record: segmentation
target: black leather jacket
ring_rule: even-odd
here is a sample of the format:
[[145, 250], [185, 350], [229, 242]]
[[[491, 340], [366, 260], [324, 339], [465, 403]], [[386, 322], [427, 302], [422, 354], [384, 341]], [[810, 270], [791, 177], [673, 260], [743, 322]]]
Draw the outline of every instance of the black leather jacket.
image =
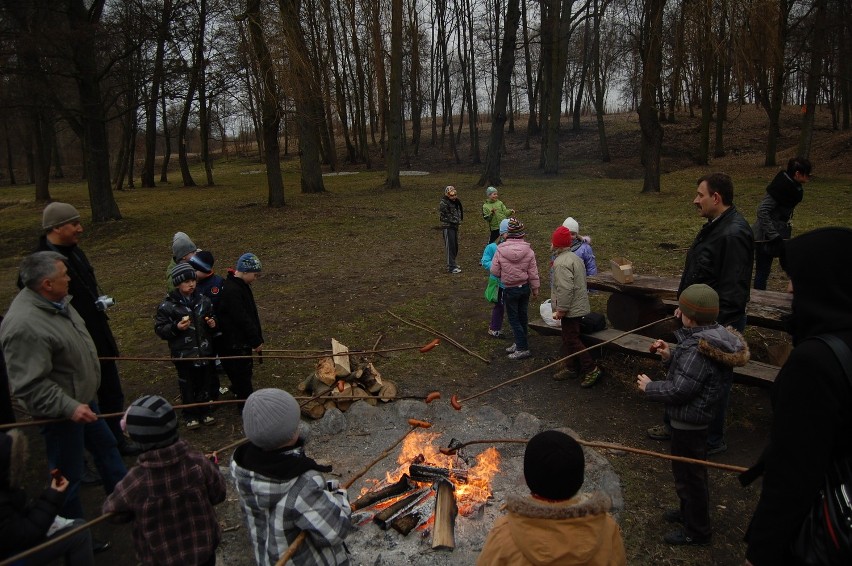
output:
[[719, 294], [720, 308], [718, 322], [724, 326], [733, 325], [743, 317], [749, 299], [754, 257], [754, 240], [752, 231], [748, 223], [733, 204], [714, 221], [706, 223], [699, 232], [688, 252], [686, 262], [678, 290], [678, 296], [687, 287], [693, 284], [702, 283], [709, 285]]

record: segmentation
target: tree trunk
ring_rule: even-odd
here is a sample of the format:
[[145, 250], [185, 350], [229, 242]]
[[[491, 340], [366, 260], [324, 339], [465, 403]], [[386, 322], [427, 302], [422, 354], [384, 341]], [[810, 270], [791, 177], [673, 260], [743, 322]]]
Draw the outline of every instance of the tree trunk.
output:
[[594, 88], [595, 93], [594, 100], [597, 126], [600, 148], [601, 161], [606, 163], [611, 160], [606, 133], [604, 117], [605, 105], [604, 95], [601, 77], [600, 33], [601, 23], [607, 2], [606, 0], [599, 7], [598, 0], [594, 0], [593, 11], [594, 9], [592, 57]]
[[163, 158], [160, 178], [160, 182], [164, 183], [168, 183], [168, 170], [171, 154], [171, 148], [170, 129], [168, 123], [168, 117], [166, 111], [166, 95], [163, 91], [161, 98], [163, 137], [164, 142], [163, 147]]
[[184, 99], [178, 130], [178, 157], [182, 180], [182, 186], [187, 187], [193, 187], [197, 185], [191, 174], [188, 161], [188, 142], [187, 138], [188, 130], [188, 123], [192, 105], [196, 93], [198, 78], [198, 74], [191, 70], [186, 95]]
[[645, 0], [643, 8], [643, 21], [641, 54], [643, 61], [639, 110], [639, 119], [641, 131], [641, 153], [645, 172], [642, 192], [660, 192], [660, 157], [663, 133], [659, 120], [659, 113], [655, 106], [656, 91], [660, 76], [662, 49], [662, 22], [666, 0]]
[[730, 95], [730, 62], [732, 58], [732, 37], [727, 31], [727, 25], [729, 17], [728, 4], [727, 0], [722, 0], [719, 37], [718, 43], [719, 49], [717, 60], [717, 104], [714, 151], [714, 157], [723, 157], [726, 153], [724, 141], [724, 132], [727, 120], [727, 113]]
[[420, 50], [420, 31], [416, 8], [416, 1], [412, 0], [409, 5], [409, 38], [411, 42], [411, 55], [409, 85], [410, 91], [411, 120], [413, 153], [418, 156], [422, 132], [421, 114], [423, 107], [422, 87], [420, 80], [421, 71]]
[[797, 155], [804, 158], [809, 158], [812, 141], [816, 104], [822, 77], [822, 67], [826, 45], [826, 20], [827, 0], [815, 0], [815, 12], [813, 32], [810, 34], [812, 51], [809, 71], [807, 79], [805, 111], [802, 117], [802, 125]]
[[701, 62], [698, 70], [700, 74], [701, 104], [701, 113], [699, 137], [699, 147], [696, 162], [700, 165], [708, 165], [709, 159], [710, 125], [712, 121], [712, 75], [715, 68], [714, 61], [714, 41], [712, 41], [712, 20], [716, 18], [711, 13], [713, 6], [713, 0], [705, 0], [700, 11], [700, 31], [699, 40], [701, 44]]
[[573, 4], [572, 0], [562, 0], [560, 9], [554, 11], [557, 0], [553, 0], [552, 11], [550, 22], [553, 28], [551, 55], [552, 61], [550, 68], [550, 83], [548, 93], [548, 111], [546, 119], [546, 136], [543, 151], [543, 168], [545, 174], [557, 174], [559, 170], [559, 138], [561, 114], [562, 86], [564, 82], [567, 65], [568, 52], [570, 44], [572, 21], [571, 9]]
[[402, 0], [391, 0], [391, 52], [390, 103], [388, 127], [388, 148], [386, 164], [387, 175], [384, 187], [393, 189], [401, 187], [400, 180], [400, 164], [402, 145], [402, 128], [401, 124], [402, 116], [401, 102], [402, 90], [402, 60], [403, 56], [402, 43]]
[[[146, 103], [146, 123], [145, 156], [141, 178], [142, 187], [155, 187], [154, 173], [155, 165], [157, 132], [156, 123], [157, 105], [164, 73], [164, 64], [165, 44], [171, 21], [171, 14], [173, 5], [172, 0], [163, 0], [162, 17], [157, 30], [156, 47], [154, 65], [148, 99]], [[82, 4], [82, 0], [73, 0], [78, 2]]]
[[262, 17], [260, 7], [261, 0], [248, 0], [245, 14], [251, 43], [258, 63], [258, 68], [260, 75], [262, 92], [260, 96], [261, 114], [261, 126], [265, 160], [267, 172], [268, 194], [268, 207], [279, 208], [285, 205], [283, 186], [283, 179], [280, 166], [280, 151], [278, 137], [280, 122], [277, 87], [272, 59], [264, 35]]
[[532, 61], [530, 49], [530, 38], [527, 17], [527, 0], [521, 0], [521, 12], [523, 28], [523, 35], [524, 57], [527, 87], [528, 110], [529, 108], [527, 127], [528, 131], [525, 145], [525, 149], [529, 149], [529, 138], [540, 133], [540, 128], [536, 115], [538, 87], [540, 83], [540, 70], [534, 78], [532, 70]]
[[490, 185], [499, 187], [502, 183], [501, 174], [501, 160], [503, 140], [503, 130], [506, 119], [506, 109], [511, 87], [510, 81], [515, 61], [515, 48], [520, 17], [519, 0], [507, 0], [503, 42], [500, 60], [497, 71], [497, 84], [490, 136], [487, 148], [484, 171], [478, 182], [480, 186]]
[[579, 132], [581, 128], [581, 115], [583, 95], [585, 88], [590, 62], [589, 46], [590, 38], [590, 29], [589, 20], [586, 18], [582, 46], [582, 57], [580, 77], [577, 92], [572, 111], [572, 131]]

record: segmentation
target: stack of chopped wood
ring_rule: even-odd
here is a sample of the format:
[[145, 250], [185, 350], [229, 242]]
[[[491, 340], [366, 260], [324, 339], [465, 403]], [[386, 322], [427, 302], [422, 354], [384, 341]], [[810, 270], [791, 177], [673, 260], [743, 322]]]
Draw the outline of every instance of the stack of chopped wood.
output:
[[318, 360], [314, 371], [305, 378], [297, 387], [299, 391], [308, 395], [320, 397], [305, 404], [301, 409], [304, 416], [315, 419], [321, 418], [327, 410], [334, 406], [344, 412], [355, 402], [362, 400], [374, 406], [379, 402], [389, 402], [397, 396], [397, 387], [394, 382], [384, 379], [371, 361], [365, 357], [358, 358], [348, 354], [348, 348], [332, 339], [332, 355]]

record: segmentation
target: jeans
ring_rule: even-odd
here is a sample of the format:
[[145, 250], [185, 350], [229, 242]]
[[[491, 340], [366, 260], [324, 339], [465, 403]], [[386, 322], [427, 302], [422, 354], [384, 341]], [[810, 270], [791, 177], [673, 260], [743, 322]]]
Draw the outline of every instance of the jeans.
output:
[[[708, 537], [711, 533], [709, 510], [709, 489], [707, 468], [701, 465], [672, 461], [672, 467], [676, 491], [680, 501], [680, 509], [684, 524], [684, 531], [686, 535], [699, 538]], [[685, 430], [672, 428], [671, 455], [702, 460], [706, 460], [707, 452], [707, 429]]]
[[502, 329], [505, 306], [505, 293], [503, 288], [498, 286], [497, 297], [497, 301], [492, 308], [491, 321], [489, 326], [489, 330], [498, 331]]
[[[103, 418], [93, 422], [84, 424], [67, 421], [45, 425], [41, 429], [45, 442], [49, 469], [59, 469], [69, 482], [65, 503], [60, 513], [61, 516], [69, 518], [83, 518], [84, 514], [79, 495], [80, 483], [83, 472], [84, 449], [90, 453], [102, 479], [105, 492], [111, 494], [116, 484], [125, 476], [127, 471], [118, 451], [115, 438]], [[96, 413], [100, 413], [98, 405], [93, 402], [88, 405]]]
[[754, 251], [755, 257], [755, 271], [753, 288], [761, 290], [765, 290], [767, 285], [768, 278], [770, 274], [774, 256], [766, 252], [764, 244], [757, 244]]
[[447, 265], [448, 271], [451, 271], [458, 267], [456, 259], [458, 251], [458, 226], [443, 226], [443, 236], [444, 240]]
[[521, 286], [509, 287], [504, 288], [505, 304], [509, 325], [512, 329], [515, 343], [518, 351], [525, 351], [529, 349], [527, 335], [528, 313], [528, 304], [531, 292], [529, 284], [527, 283]]

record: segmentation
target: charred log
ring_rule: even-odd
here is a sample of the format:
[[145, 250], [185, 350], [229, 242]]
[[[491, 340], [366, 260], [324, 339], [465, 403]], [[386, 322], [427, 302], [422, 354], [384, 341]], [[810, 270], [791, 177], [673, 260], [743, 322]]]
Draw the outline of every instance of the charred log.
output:
[[408, 475], [403, 475], [399, 481], [393, 484], [378, 490], [368, 492], [354, 501], [351, 505], [351, 509], [355, 511], [363, 509], [403, 494], [415, 488], [411, 483]]

